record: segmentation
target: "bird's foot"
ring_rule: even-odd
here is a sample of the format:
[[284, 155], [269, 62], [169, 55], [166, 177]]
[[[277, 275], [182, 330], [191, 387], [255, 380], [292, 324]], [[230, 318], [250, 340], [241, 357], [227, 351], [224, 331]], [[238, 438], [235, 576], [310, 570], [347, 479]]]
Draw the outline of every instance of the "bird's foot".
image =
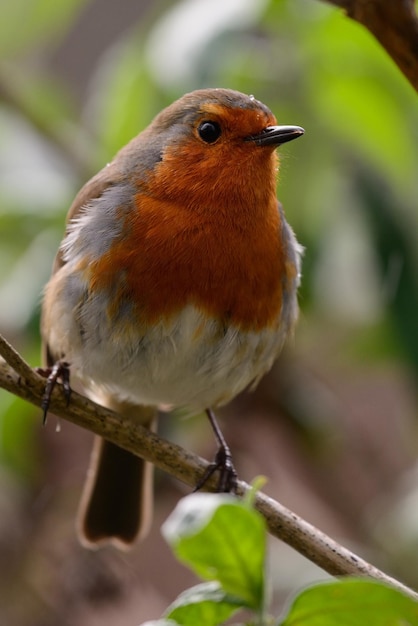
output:
[[222, 493], [235, 492], [238, 481], [237, 473], [232, 461], [232, 456], [229, 448], [216, 420], [214, 413], [209, 408], [206, 412], [219, 445], [218, 450], [212, 463], [209, 464], [200, 480], [198, 482], [194, 490], [197, 491], [203, 487], [216, 471], [220, 472], [217, 487], [217, 491]]
[[69, 363], [62, 361], [57, 361], [52, 367], [46, 368], [37, 368], [37, 372], [47, 379], [41, 403], [41, 407], [43, 412], [43, 423], [45, 425], [50, 404], [52, 392], [59, 379], [61, 380], [62, 385], [65, 398], [68, 406], [70, 401], [71, 394], [70, 379], [70, 368]]
[[228, 448], [219, 447], [213, 462], [209, 464], [200, 480], [198, 482], [194, 489], [194, 492], [200, 490], [217, 470], [219, 473], [219, 477], [216, 491], [219, 493], [226, 493], [235, 492], [238, 481], [237, 473], [233, 464], [232, 461], [231, 455]]

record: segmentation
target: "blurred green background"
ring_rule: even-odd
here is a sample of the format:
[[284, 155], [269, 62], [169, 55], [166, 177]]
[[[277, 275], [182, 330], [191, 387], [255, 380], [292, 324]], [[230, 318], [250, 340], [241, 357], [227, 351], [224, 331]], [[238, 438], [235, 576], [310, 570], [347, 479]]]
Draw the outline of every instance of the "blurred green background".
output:
[[[272, 108], [280, 123], [302, 125], [306, 136], [282, 149], [279, 197], [305, 251], [300, 320], [294, 341], [254, 394], [244, 394], [221, 413], [242, 479], [265, 473], [268, 493], [407, 583], [418, 586], [418, 484], [417, 447], [418, 313], [418, 114], [416, 94], [389, 57], [366, 30], [320, 0], [118, 0], [2, 0], [0, 30], [0, 330], [34, 366], [39, 364], [39, 317], [41, 294], [62, 235], [66, 211], [78, 189], [165, 106], [187, 91], [208, 86], [229, 87], [253, 94]], [[88, 458], [90, 435], [66, 423], [56, 435], [54, 417], [42, 430], [40, 412], [0, 390], [0, 623], [15, 626], [136, 624], [156, 616], [194, 578], [174, 562], [159, 533], [159, 526], [185, 489], [165, 476], [158, 475], [155, 527], [149, 539], [131, 554], [89, 553], [78, 546], [74, 531], [77, 503]], [[277, 541], [271, 544], [270, 566], [277, 605], [301, 584], [327, 576]], [[209, 457], [215, 448], [202, 418], [187, 419], [163, 419], [163, 434]]]

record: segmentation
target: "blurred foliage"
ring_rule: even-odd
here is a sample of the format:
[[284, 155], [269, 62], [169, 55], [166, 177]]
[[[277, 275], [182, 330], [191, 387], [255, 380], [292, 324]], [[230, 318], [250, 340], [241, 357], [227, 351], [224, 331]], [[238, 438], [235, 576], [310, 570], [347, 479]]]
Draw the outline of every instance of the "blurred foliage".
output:
[[[189, 0], [145, 2], [124, 1], [123, 7], [135, 7], [136, 17], [112, 30], [110, 4], [103, 0], [16, 0], [2, 3], [0, 31], [0, 331], [35, 365], [39, 364], [39, 302], [62, 233], [66, 210], [80, 186], [148, 123], [159, 110], [186, 91], [207, 86], [224, 86], [254, 94], [274, 111], [280, 123], [299, 124], [307, 130], [303, 139], [282, 149], [279, 194], [289, 220], [306, 250], [301, 298], [302, 318], [296, 341], [301, 352], [323, 345], [332, 333], [340, 333], [338, 357], [356, 369], [366, 362], [378, 367], [392, 364], [405, 373], [406, 380], [418, 378], [418, 283], [417, 274], [418, 214], [417, 209], [418, 117], [416, 94], [384, 51], [366, 30], [320, 0]], [[40, 419], [33, 419], [38, 413], [0, 390], [0, 461], [29, 485], [35, 483], [43, 469], [36, 445]], [[89, 40], [103, 40], [105, 32], [109, 35], [98, 53]]]
[[0, 37], [0, 52], [2, 56], [15, 57], [24, 54], [31, 54], [33, 47], [45, 40], [52, 42], [57, 41], [71, 24], [83, 0], [66, 0], [57, 4], [51, 0], [38, 0], [32, 3], [25, 0], [15, 0], [13, 3], [2, 3], [2, 23]]

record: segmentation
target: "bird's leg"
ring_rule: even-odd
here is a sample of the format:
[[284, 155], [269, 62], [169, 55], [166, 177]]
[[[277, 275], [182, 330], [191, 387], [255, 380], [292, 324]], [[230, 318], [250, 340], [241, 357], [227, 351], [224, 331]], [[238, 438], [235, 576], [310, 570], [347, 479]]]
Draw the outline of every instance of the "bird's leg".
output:
[[206, 412], [213, 431], [217, 440], [219, 446], [213, 462], [207, 468], [204, 474], [196, 486], [194, 491], [200, 490], [214, 473], [215, 471], [219, 470], [219, 479], [217, 489], [218, 492], [234, 492], [237, 485], [237, 473], [232, 462], [232, 455], [212, 410], [207, 408]]
[[62, 361], [57, 361], [52, 367], [44, 368], [37, 368], [38, 373], [39, 373], [47, 378], [44, 392], [41, 403], [41, 407], [43, 411], [43, 424], [46, 424], [47, 415], [50, 405], [51, 395], [55, 386], [59, 379], [61, 379], [64, 394], [68, 407], [71, 395], [70, 378], [70, 368], [69, 363]]

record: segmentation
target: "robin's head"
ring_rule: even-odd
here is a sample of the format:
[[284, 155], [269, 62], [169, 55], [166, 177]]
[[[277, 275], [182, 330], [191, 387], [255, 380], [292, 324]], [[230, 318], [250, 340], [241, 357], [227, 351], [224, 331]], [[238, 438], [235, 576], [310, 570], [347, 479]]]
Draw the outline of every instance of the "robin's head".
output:
[[270, 146], [272, 149], [303, 134], [303, 129], [295, 126], [277, 126], [276, 118], [267, 106], [253, 97], [229, 89], [202, 89], [187, 94], [162, 111], [154, 120], [150, 128], [155, 132], [166, 133], [172, 146], [178, 142], [189, 141], [194, 138], [197, 146], [201, 146], [207, 154], [207, 146], [213, 146], [213, 152], [219, 151], [226, 146], [235, 147], [245, 144], [247, 149], [252, 145], [261, 146]]
[[[268, 107], [253, 97], [229, 89], [203, 89], [187, 94], [162, 111], [137, 139], [142, 155], [141, 161], [148, 167], [148, 184], [153, 194], [182, 202], [202, 205], [205, 199], [210, 198], [211, 203], [246, 198], [274, 191], [277, 161], [275, 151], [277, 147], [302, 135], [304, 130], [297, 126], [278, 126], [275, 117]], [[144, 158], [144, 151], [148, 151], [148, 158]]]

